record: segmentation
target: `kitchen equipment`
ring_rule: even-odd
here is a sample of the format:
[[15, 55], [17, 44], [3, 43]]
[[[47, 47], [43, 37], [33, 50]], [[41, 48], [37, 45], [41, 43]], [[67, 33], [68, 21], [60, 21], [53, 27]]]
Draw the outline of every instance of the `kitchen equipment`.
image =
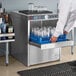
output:
[[[30, 35], [32, 31], [33, 33], [34, 31], [35, 35], [42, 36], [42, 37], [48, 35], [49, 37], [49, 29], [51, 29], [51, 27], [55, 27], [58, 19], [58, 15], [53, 13], [51, 12], [53, 11], [33, 11], [33, 12], [26, 10], [20, 10], [22, 11], [12, 12], [10, 13], [14, 27], [15, 34], [16, 34], [15, 38], [15, 42], [11, 44], [11, 54], [17, 59], [24, 64], [28, 66], [32, 65], [37, 64], [48, 62], [60, 60], [60, 55], [61, 47], [69, 46], [73, 46], [74, 41], [73, 40], [69, 40], [61, 42], [52, 43], [40, 44], [33, 42], [28, 39], [30, 39]], [[48, 32], [46, 32], [46, 27], [48, 30]], [[46, 33], [43, 33], [44, 32]]]

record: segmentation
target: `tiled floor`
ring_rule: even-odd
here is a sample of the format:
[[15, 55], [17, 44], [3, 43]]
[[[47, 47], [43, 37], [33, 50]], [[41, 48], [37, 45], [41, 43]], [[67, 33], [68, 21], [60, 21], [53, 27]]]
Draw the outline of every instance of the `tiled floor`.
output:
[[23, 64], [11, 57], [10, 58], [10, 62], [8, 66], [5, 65], [5, 57], [0, 57], [0, 76], [19, 76], [17, 73], [17, 71], [28, 69], [33, 68], [41, 67], [51, 65], [57, 64], [70, 61], [75, 60], [76, 60], [76, 49], [75, 51], [76, 47], [74, 47], [74, 54], [72, 55], [71, 56], [70, 47], [65, 47], [67, 48], [62, 48], [61, 55], [61, 60], [59, 61], [46, 63], [44, 64], [35, 65], [28, 67], [24, 66]]

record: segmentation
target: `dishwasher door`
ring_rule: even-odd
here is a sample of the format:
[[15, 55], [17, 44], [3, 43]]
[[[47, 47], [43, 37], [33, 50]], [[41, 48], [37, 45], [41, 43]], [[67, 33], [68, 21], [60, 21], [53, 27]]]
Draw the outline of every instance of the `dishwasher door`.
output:
[[39, 48], [35, 46], [31, 45], [29, 45], [29, 49], [28, 56], [29, 57], [28, 60], [28, 66], [31, 65], [43, 63], [55, 61], [59, 61], [61, 57], [60, 58], [61, 54], [61, 48], [48, 49], [42, 50]]
[[74, 41], [72, 40], [68, 40], [66, 41], [59, 42], [53, 43], [42, 44], [38, 44], [33, 42], [29, 42], [30, 45], [33, 45], [37, 47], [41, 48], [41, 50], [50, 49], [63, 47], [69, 46], [73, 46], [74, 45]]

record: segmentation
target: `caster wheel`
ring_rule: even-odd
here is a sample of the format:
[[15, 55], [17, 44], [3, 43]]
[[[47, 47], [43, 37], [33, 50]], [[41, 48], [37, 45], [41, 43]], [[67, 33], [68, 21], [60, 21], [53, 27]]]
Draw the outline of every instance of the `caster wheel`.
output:
[[8, 66], [8, 63], [6, 63], [6, 66]]
[[72, 52], [71, 54], [73, 55], [75, 53]]

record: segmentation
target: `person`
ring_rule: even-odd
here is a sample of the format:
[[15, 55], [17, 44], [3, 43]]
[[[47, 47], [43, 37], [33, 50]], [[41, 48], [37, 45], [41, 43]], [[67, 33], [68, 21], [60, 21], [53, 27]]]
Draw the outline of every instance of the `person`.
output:
[[58, 7], [59, 11], [58, 15], [58, 19], [55, 31], [51, 38], [50, 38], [52, 42], [56, 42], [59, 35], [64, 34], [62, 33], [68, 34], [76, 25], [75, 26], [76, 18], [76, 0], [60, 0], [59, 3]]

